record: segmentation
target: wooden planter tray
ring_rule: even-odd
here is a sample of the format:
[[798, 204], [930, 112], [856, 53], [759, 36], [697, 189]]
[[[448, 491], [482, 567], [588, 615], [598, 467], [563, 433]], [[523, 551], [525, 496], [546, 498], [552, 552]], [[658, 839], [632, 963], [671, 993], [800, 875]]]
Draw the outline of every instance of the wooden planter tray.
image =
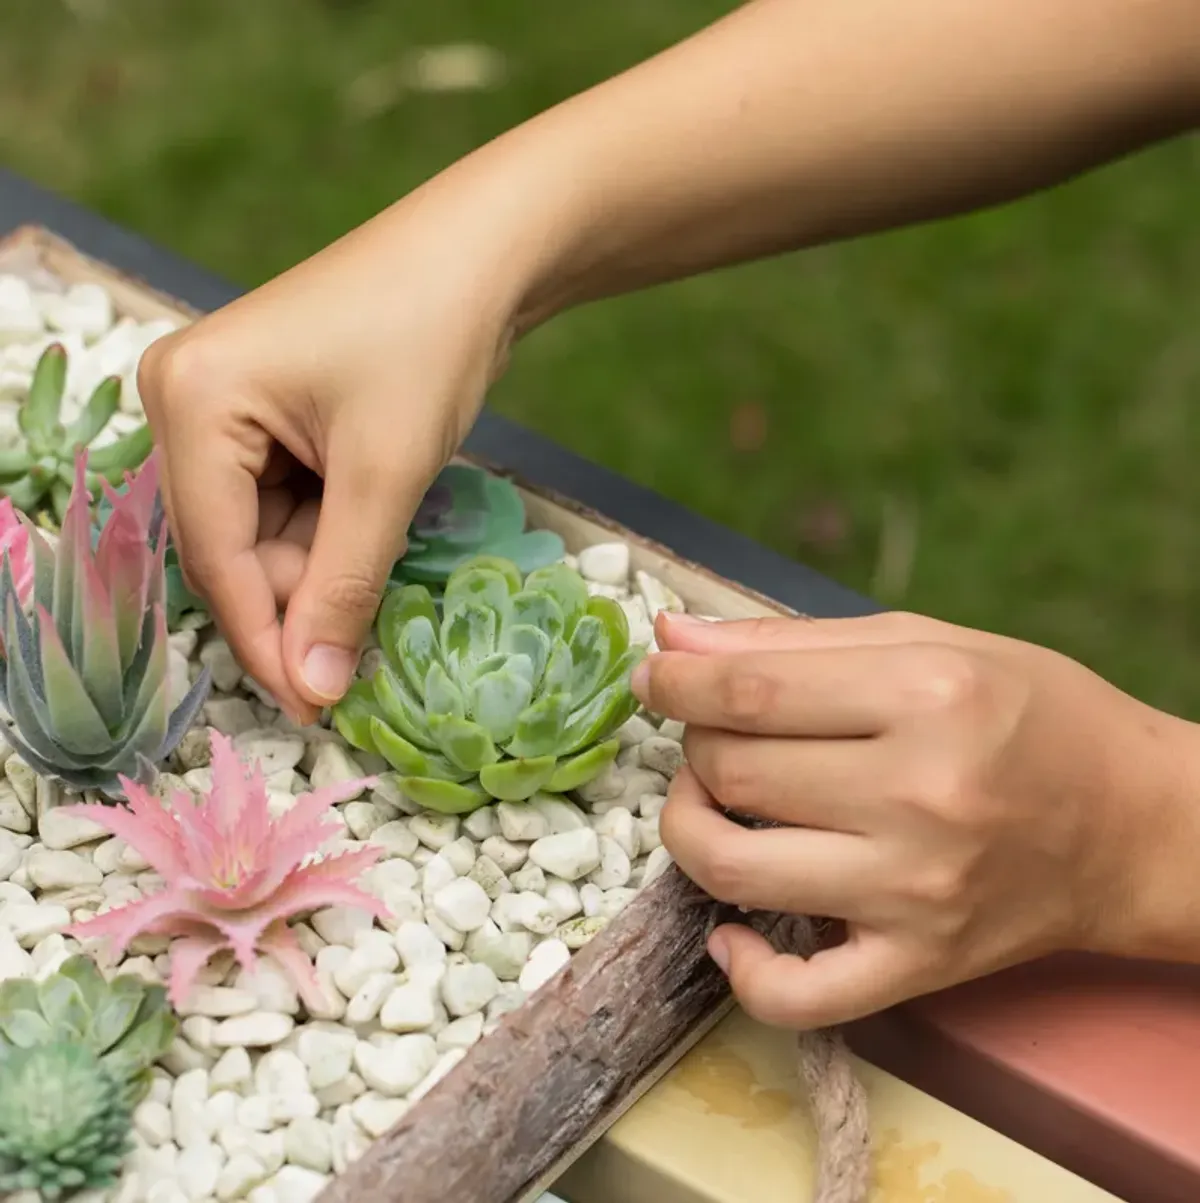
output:
[[[643, 891], [551, 981], [506, 1020], [321, 1195], [321, 1203], [444, 1203], [529, 1203], [561, 1176], [571, 1203], [805, 1203], [811, 1193], [812, 1143], [795, 1074], [794, 1037], [755, 1025], [733, 1009], [725, 979], [706, 955], [703, 938], [711, 910], [694, 904], [694, 890], [673, 867]], [[875, 1137], [875, 1203], [1115, 1203], [1112, 1197], [882, 1071], [852, 1058], [870, 1097]], [[694, 612], [728, 618], [793, 613], [786, 608], [688, 561], [560, 495], [519, 482], [532, 524], [559, 532], [571, 550], [614, 537], [629, 543], [635, 568], [645, 569], [677, 592]], [[15, 261], [36, 262], [67, 283], [92, 280], [108, 288], [119, 313], [143, 320], [166, 318], [182, 323], [199, 316], [194, 310], [87, 256], [42, 227], [23, 227], [0, 241], [0, 272]], [[582, 1156], [612, 1128], [600, 1147]]]

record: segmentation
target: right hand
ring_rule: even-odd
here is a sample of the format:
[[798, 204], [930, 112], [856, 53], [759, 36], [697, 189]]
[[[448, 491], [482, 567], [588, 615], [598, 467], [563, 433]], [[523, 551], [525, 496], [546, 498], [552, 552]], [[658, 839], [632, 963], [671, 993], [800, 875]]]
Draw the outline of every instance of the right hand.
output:
[[417, 194], [273, 281], [152, 345], [142, 358], [137, 381], [159, 453], [164, 503], [187, 583], [204, 598], [240, 663], [298, 723], [311, 722], [348, 687], [392, 564], [404, 550], [407, 527], [426, 488], [457, 449], [478, 412], [486, 388], [502, 368], [512, 331], [513, 295], [504, 258], [480, 237], [463, 236], [438, 204], [412, 205]]

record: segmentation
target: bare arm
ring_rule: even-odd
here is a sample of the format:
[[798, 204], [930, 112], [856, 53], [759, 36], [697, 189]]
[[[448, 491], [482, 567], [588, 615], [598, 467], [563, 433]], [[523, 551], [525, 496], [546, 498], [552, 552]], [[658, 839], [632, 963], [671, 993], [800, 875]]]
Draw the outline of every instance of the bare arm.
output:
[[543, 114], [471, 155], [430, 184], [433, 195], [492, 193], [513, 254], [527, 275], [520, 324], [529, 326], [574, 303], [781, 251], [955, 213], [1014, 198], [1193, 127], [1200, 121], [1200, 0], [754, 0], [687, 41]]

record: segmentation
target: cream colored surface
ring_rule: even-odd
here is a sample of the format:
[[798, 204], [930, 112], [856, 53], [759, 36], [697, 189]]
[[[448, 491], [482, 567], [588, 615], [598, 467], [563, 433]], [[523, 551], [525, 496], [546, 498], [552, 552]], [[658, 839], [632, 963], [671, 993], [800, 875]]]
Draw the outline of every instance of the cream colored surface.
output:
[[[572, 1203], [810, 1203], [812, 1136], [797, 1079], [791, 1036], [758, 1026], [736, 1009], [692, 1047], [700, 1032], [680, 1033], [679, 1043], [665, 1059], [629, 1088], [626, 1104], [650, 1087], [601, 1137], [599, 1130], [613, 1115], [607, 1112], [564, 1161], [583, 1155], [553, 1187]], [[1114, 1203], [1118, 1200], [874, 1067], [855, 1061], [869, 1094], [875, 1150], [875, 1188], [869, 1203]], [[635, 567], [646, 569], [677, 591], [693, 612], [735, 619], [791, 611], [714, 574], [564, 499], [522, 489], [530, 519], [560, 532], [571, 550], [614, 535], [630, 542]], [[120, 312], [144, 320], [165, 316], [186, 323], [195, 312], [85, 256], [46, 231], [26, 229], [4, 241], [7, 252], [24, 248], [67, 280], [100, 280], [110, 289]], [[564, 1166], [561, 1161], [542, 1183], [533, 1184], [525, 1197], [535, 1199]], [[690, 1047], [679, 1063], [659, 1078], [672, 1058]]]
[[[736, 1010], [647, 1093], [554, 1187], [571, 1203], [808, 1203], [812, 1196], [812, 1132], [799, 1088], [789, 1033], [763, 1027]], [[855, 1061], [870, 1098], [874, 1151], [874, 1186], [869, 1203], [1118, 1203], [1116, 1198], [867, 1063]]]

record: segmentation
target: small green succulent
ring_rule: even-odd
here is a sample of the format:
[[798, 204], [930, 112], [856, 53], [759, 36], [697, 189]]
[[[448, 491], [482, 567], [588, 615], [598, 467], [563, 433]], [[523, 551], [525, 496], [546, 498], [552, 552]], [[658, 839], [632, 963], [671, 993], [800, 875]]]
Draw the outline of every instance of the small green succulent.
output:
[[152, 450], [152, 436], [146, 424], [104, 446], [92, 447], [93, 441], [103, 432], [120, 405], [121, 378], [109, 376], [98, 385], [78, 417], [69, 425], [62, 424], [61, 413], [67, 373], [67, 352], [56, 342], [43, 351], [33, 375], [28, 396], [17, 413], [21, 440], [17, 445], [0, 449], [0, 494], [10, 497], [16, 507], [32, 517], [43, 517], [49, 509], [59, 524], [63, 523], [71, 491], [77, 451], [90, 449], [88, 487], [93, 499], [97, 496], [101, 479], [119, 483], [125, 473], [141, 464]]
[[65, 960], [58, 970], [37, 984], [27, 979], [11, 979], [0, 984], [0, 1075], [4, 1072], [10, 1057], [19, 1050], [63, 1042], [74, 1043], [92, 1053], [117, 1084], [119, 1096], [133, 1106], [143, 1098], [151, 1085], [151, 1065], [164, 1054], [178, 1031], [178, 1020], [168, 1006], [164, 987], [148, 984], [133, 974], [119, 975], [107, 982], [91, 958], [79, 953]]
[[178, 1030], [178, 1021], [167, 1005], [165, 990], [129, 974], [106, 981], [90, 957], [76, 954], [40, 983], [15, 978], [0, 984], [0, 1194], [30, 1188], [50, 1202], [80, 1189], [97, 1189], [113, 1184], [128, 1151], [132, 1111], [150, 1089], [152, 1064], [164, 1054]]
[[0, 1195], [22, 1190], [33, 1190], [49, 1203], [80, 1190], [102, 1189], [115, 1183], [123, 1161], [131, 1149], [132, 1107], [115, 1077], [88, 1047], [63, 1040], [10, 1050], [0, 1063]]
[[525, 508], [520, 493], [510, 481], [469, 464], [449, 464], [441, 472], [425, 495], [409, 527], [407, 551], [392, 569], [392, 581], [399, 583], [421, 583], [438, 590], [461, 563], [485, 553], [513, 561], [523, 574], [561, 560], [565, 549], [561, 538], [550, 531], [525, 531]]
[[626, 614], [614, 600], [590, 597], [579, 573], [560, 563], [536, 569], [524, 577], [512, 561], [483, 555], [460, 566], [448, 578], [440, 618], [429, 590], [416, 584], [389, 591], [381, 607], [375, 630], [385, 660], [369, 680], [359, 680], [332, 712], [337, 728], [354, 747], [380, 755], [397, 771], [401, 788], [418, 804], [447, 813], [465, 813], [495, 800], [524, 800], [539, 791], [563, 792], [588, 782], [615, 757], [619, 744], [611, 736], [639, 707], [629, 688], [630, 674], [645, 652], [630, 645]]

